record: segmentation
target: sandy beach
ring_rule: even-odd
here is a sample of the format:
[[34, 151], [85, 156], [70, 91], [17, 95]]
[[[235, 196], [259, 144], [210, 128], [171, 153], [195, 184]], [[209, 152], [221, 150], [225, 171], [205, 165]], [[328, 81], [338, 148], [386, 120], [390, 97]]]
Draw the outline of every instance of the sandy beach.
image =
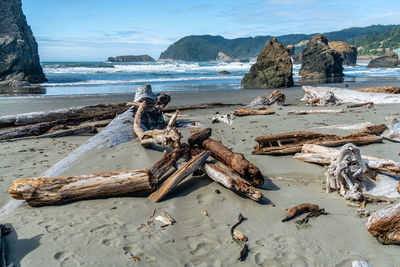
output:
[[[360, 259], [368, 261], [373, 266], [399, 266], [398, 246], [383, 246], [368, 233], [365, 226], [366, 218], [357, 218], [354, 214], [356, 208], [346, 206], [344, 199], [335, 193], [327, 194], [321, 186], [324, 180], [323, 167], [298, 161], [289, 156], [276, 157], [251, 154], [255, 136], [267, 134], [303, 130], [311, 130], [325, 133], [346, 134], [351, 131], [319, 128], [324, 125], [349, 124], [368, 122], [375, 124], [387, 123], [385, 117], [398, 114], [398, 104], [376, 105], [371, 109], [356, 108], [341, 114], [287, 115], [289, 110], [308, 108], [298, 100], [304, 95], [299, 87], [283, 90], [286, 95], [288, 106], [271, 106], [277, 114], [268, 116], [237, 117], [231, 126], [221, 123], [211, 125], [211, 117], [216, 112], [232, 112], [235, 107], [203, 110], [183, 111], [180, 120], [195, 121], [213, 129], [212, 137], [220, 140], [233, 151], [242, 153], [261, 170], [266, 180], [261, 189], [267, 200], [260, 204], [235, 194], [204, 176], [189, 176], [163, 201], [156, 204], [144, 197], [121, 197], [81, 201], [62, 205], [37, 208], [23, 206], [2, 218], [2, 223], [11, 223], [13, 232], [6, 238], [8, 250], [8, 261], [20, 266], [239, 266], [350, 266], [352, 261]], [[19, 178], [38, 176], [92, 136], [87, 135], [54, 139], [36, 138], [5, 142], [0, 142], [1, 193], [0, 204], [2, 207], [11, 200], [7, 192], [12, 181]], [[112, 148], [90, 152], [63, 174], [68, 175], [108, 171], [147, 168], [159, 160], [162, 155], [160, 151], [143, 148], [136, 139]], [[45, 97], [34, 99], [5, 98], [0, 100], [0, 115], [11, 114], [99, 103], [113, 103], [131, 101], [134, 95], [105, 95], [101, 96], [87, 96]], [[231, 90], [225, 91], [186, 92], [173, 93], [170, 105], [180, 105], [220, 101], [226, 103], [248, 103], [258, 95], [267, 95], [271, 90]], [[308, 225], [299, 227], [293, 220], [282, 224], [282, 219], [289, 208], [304, 202], [316, 203], [330, 214], [311, 219]], [[385, 142], [361, 147], [362, 153], [399, 161], [400, 143]], [[248, 219], [237, 228], [248, 237], [249, 254], [245, 262], [237, 262], [241, 245], [231, 240], [230, 228], [237, 220], [240, 212]], [[173, 225], [162, 229], [157, 221], [154, 226], [140, 226], [148, 221], [155, 208], [157, 216], [166, 210], [177, 222]], [[185, 140], [190, 133], [190, 128], [180, 128]], [[279, 181], [278, 177], [293, 178], [300, 182]], [[379, 209], [381, 205], [367, 205], [371, 211]], [[349, 84], [350, 87], [365, 87], [365, 84]], [[204, 216], [201, 210], [206, 210], [209, 216]], [[140, 257], [138, 261], [133, 261], [132, 256]], [[214, 193], [217, 188], [221, 194]], [[17, 100], [20, 106], [15, 108]]]

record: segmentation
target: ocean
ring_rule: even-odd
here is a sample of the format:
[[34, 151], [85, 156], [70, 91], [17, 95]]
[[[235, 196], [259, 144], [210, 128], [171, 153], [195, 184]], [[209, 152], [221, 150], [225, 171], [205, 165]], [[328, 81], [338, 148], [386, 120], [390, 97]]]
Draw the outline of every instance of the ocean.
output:
[[[170, 91], [219, 90], [240, 90], [240, 83], [243, 76], [248, 71], [254, 62], [244, 63], [190, 62], [182, 62], [174, 63], [166, 62], [144, 63], [120, 63], [98, 62], [42, 62], [43, 69], [49, 81], [41, 85], [47, 90], [40, 92], [44, 95], [52, 96], [57, 95], [78, 95], [134, 93], [137, 87], [144, 84], [151, 84], [154, 92]], [[344, 66], [345, 82], [388, 81], [400, 81], [400, 68], [382, 68], [372, 69], [366, 68], [367, 63], [362, 63], [355, 66]], [[293, 71], [295, 83], [300, 79], [298, 72], [301, 66], [294, 65]], [[231, 75], [222, 75], [218, 73], [224, 70], [229, 71]]]

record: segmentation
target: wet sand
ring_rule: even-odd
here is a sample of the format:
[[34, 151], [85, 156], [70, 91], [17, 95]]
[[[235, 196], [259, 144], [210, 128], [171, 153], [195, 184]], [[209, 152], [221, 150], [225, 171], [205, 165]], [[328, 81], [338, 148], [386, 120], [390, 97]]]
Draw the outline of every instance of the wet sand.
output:
[[[286, 94], [288, 106], [272, 106], [277, 114], [266, 116], [237, 117], [231, 126], [224, 124], [211, 124], [211, 117], [216, 112], [232, 112], [234, 108], [182, 111], [185, 116], [179, 120], [198, 121], [205, 127], [213, 127], [213, 138], [218, 139], [236, 152], [241, 152], [260, 169], [266, 178], [266, 184], [260, 189], [267, 199], [261, 204], [237, 195], [203, 176], [188, 177], [163, 201], [156, 204], [144, 197], [126, 197], [81, 201], [62, 205], [37, 208], [23, 206], [2, 218], [2, 223], [12, 223], [13, 233], [5, 238], [9, 251], [8, 261], [23, 266], [235, 266], [350, 266], [352, 260], [365, 259], [373, 266], [400, 266], [399, 246], [382, 246], [368, 233], [365, 226], [366, 218], [357, 218], [354, 214], [355, 208], [347, 207], [344, 200], [335, 193], [328, 194], [322, 189], [323, 167], [298, 161], [289, 156], [274, 157], [251, 154], [255, 137], [263, 134], [303, 130], [310, 130], [327, 133], [348, 134], [347, 130], [313, 128], [328, 125], [368, 122], [376, 124], [387, 123], [384, 118], [400, 112], [397, 104], [377, 105], [372, 109], [356, 108], [341, 114], [315, 114], [299, 116], [286, 114], [290, 110], [307, 108], [299, 100], [303, 95], [300, 86], [282, 91]], [[2, 193], [0, 199], [1, 207], [12, 199], [6, 193], [11, 182], [18, 178], [38, 176], [91, 136], [75, 136], [56, 139], [31, 139], [0, 143], [0, 179]], [[123, 170], [149, 167], [161, 158], [161, 152], [153, 149], [143, 149], [136, 139], [109, 149], [88, 153], [68, 170], [65, 175], [116, 170]], [[0, 99], [0, 115], [66, 107], [99, 103], [132, 101], [133, 95], [114, 95], [110, 96], [48, 97], [28, 99], [19, 107], [13, 107], [18, 99]], [[268, 95], [269, 90], [239, 90], [235, 91], [218, 91], [173, 93], [171, 106], [218, 101], [226, 103], [248, 103], [257, 95]], [[304, 202], [314, 203], [326, 209], [328, 215], [312, 218], [307, 226], [298, 227], [294, 220], [284, 223], [280, 222], [287, 209]], [[362, 153], [399, 161], [400, 144], [386, 141], [380, 143], [361, 147]], [[230, 238], [230, 228], [237, 220], [240, 212], [248, 219], [237, 228], [248, 237], [249, 255], [244, 263], [237, 262], [241, 246]], [[154, 226], [140, 226], [148, 222], [155, 207], [157, 216], [166, 210], [178, 223], [162, 229], [157, 221]], [[310, 183], [277, 181], [276, 177], [310, 180]], [[181, 128], [185, 140], [189, 134], [190, 128]], [[368, 204], [367, 208], [373, 211], [383, 206]], [[140, 261], [133, 261], [132, 256], [140, 257]], [[210, 216], [204, 216], [201, 210], [206, 210]], [[215, 189], [221, 190], [221, 194], [216, 194]]]

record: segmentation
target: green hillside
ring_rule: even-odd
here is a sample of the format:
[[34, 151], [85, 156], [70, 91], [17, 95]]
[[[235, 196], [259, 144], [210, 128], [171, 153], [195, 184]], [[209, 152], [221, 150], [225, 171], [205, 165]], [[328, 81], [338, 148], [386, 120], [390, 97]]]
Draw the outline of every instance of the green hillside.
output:
[[[261, 36], [244, 38], [230, 39], [226, 39], [222, 36], [200, 35], [191, 35], [183, 38], [170, 45], [167, 50], [161, 53], [160, 59], [168, 59], [190, 61], [210, 61], [215, 59], [220, 51], [234, 58], [249, 58], [256, 57], [264, 47], [267, 40], [272, 39], [272, 36]], [[379, 54], [386, 49], [395, 49], [400, 47], [400, 25], [374, 25], [366, 27], [353, 27], [339, 31], [324, 33], [327, 37], [329, 41], [345, 41], [360, 48], [360, 54]], [[289, 34], [287, 35], [277, 36], [278, 40], [285, 45], [296, 44], [301, 41], [310, 39], [315, 34]]]

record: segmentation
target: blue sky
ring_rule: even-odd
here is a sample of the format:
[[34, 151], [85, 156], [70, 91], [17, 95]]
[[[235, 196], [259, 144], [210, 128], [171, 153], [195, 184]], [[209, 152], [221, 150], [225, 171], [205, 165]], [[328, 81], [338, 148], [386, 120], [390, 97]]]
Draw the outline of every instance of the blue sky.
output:
[[264, 35], [281, 35], [291, 33], [304, 33], [327, 32], [355, 26], [368, 26], [374, 24], [400, 24], [400, 1], [396, 0], [389, 1], [385, 0], [347, 0], [325, 1], [309, 0], [255, 0], [251, 1], [239, 0], [205, 0], [113, 0], [22, 0], [24, 12], [39, 44], [39, 52], [42, 61], [100, 61], [112, 56], [130, 54], [148, 54], [156, 58], [172, 43], [182, 37], [193, 34], [205, 34], [220, 35], [230, 38]]

